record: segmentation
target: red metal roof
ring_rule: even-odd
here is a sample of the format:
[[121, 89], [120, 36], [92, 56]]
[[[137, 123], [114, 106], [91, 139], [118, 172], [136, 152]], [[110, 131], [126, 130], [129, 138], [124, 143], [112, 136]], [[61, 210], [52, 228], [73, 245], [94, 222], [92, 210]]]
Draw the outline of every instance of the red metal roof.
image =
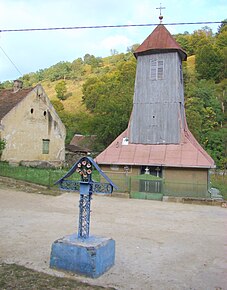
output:
[[128, 128], [120, 135], [101, 153], [96, 157], [96, 162], [99, 164], [132, 165], [145, 165], [177, 167], [213, 168], [215, 167], [213, 160], [199, 144], [188, 129], [185, 131], [182, 130], [182, 139], [180, 144], [134, 144], [122, 145], [123, 138], [128, 136]]
[[187, 55], [186, 53], [180, 46], [165, 27], [164, 25], [160, 24], [154, 30], [144, 41], [136, 50], [135, 53], [136, 56], [141, 53], [156, 51], [155, 52], [161, 51], [162, 52], [166, 50], [169, 51], [174, 50], [174, 51], [178, 50], [183, 60], [187, 60]]

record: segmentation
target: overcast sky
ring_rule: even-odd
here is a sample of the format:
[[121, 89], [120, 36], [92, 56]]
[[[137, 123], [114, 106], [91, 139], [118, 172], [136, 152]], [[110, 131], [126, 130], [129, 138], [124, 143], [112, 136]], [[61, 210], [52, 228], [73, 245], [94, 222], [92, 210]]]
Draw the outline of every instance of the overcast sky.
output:
[[[87, 53], [102, 57], [110, 55], [110, 50], [115, 49], [119, 52], [126, 52], [127, 47], [137, 43], [141, 43], [152, 31], [156, 27], [152, 26], [150, 27], [114, 28], [96, 29], [65, 30], [53, 31], [21, 32], [0, 32], [0, 81], [11, 80], [15, 79], [21, 76], [9, 60], [7, 56], [12, 60], [22, 74], [33, 72], [43, 69], [62, 61], [72, 61], [78, 57], [82, 57]], [[53, 0], [0, 0], [0, 31], [6, 29], [61, 27], [106, 25], [159, 23], [159, 12], [156, 8], [160, 6], [160, 1], [152, 0]], [[167, 8], [161, 11], [164, 17], [163, 24], [168, 23], [197, 22], [214, 21], [221, 21], [227, 18], [227, 0], [163, 0], [161, 5]], [[165, 26], [172, 34], [181, 33], [185, 31], [192, 32], [205, 26], [206, 25], [181, 25], [177, 26]], [[209, 24], [208, 26], [216, 33], [219, 24]]]

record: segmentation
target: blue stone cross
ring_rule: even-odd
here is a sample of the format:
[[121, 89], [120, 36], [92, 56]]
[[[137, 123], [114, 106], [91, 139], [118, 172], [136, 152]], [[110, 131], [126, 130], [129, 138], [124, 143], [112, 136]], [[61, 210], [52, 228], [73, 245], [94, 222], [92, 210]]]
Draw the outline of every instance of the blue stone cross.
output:
[[[90, 206], [93, 193], [106, 194], [112, 194], [113, 188], [118, 189], [118, 188], [100, 168], [97, 164], [92, 158], [88, 157], [83, 157], [78, 161], [77, 161], [67, 173], [60, 179], [55, 183], [59, 185], [60, 189], [70, 191], [80, 191], [79, 212], [79, 218], [78, 239], [85, 239], [89, 238], [90, 216]], [[104, 177], [107, 183], [96, 182], [92, 180], [92, 173], [95, 168], [100, 174], [100, 175]], [[71, 180], [66, 178], [71, 176], [75, 172], [81, 176], [80, 180]]]

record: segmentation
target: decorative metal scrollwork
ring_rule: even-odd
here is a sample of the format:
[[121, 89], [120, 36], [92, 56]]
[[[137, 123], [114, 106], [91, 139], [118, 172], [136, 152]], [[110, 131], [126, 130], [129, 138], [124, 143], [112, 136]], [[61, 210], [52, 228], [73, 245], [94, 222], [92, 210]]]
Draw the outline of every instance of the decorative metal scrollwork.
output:
[[[78, 238], [82, 239], [86, 239], [89, 237], [90, 215], [90, 207], [91, 197], [93, 193], [97, 193], [108, 194], [112, 193], [113, 187], [117, 189], [116, 185], [114, 185], [112, 181], [105, 175], [94, 161], [94, 160], [88, 157], [82, 157], [69, 171], [68, 173], [56, 182], [56, 184], [59, 184], [61, 189], [65, 190], [74, 191], [80, 191], [79, 212], [79, 221]], [[98, 171], [109, 183], [101, 183], [93, 181], [92, 178], [93, 167], [95, 167]], [[70, 180], [66, 179], [75, 172], [80, 175], [81, 179], [80, 181]]]
[[80, 189], [80, 181], [67, 180], [63, 180], [60, 185], [60, 188], [64, 190], [73, 191], [79, 191]]
[[92, 186], [92, 191], [95, 193], [101, 193], [106, 194], [104, 193], [108, 194], [112, 193], [113, 188], [112, 185], [111, 185], [108, 183], [93, 183]]
[[90, 217], [90, 207], [91, 195], [80, 195], [79, 207], [80, 209], [79, 220], [79, 224], [78, 237], [84, 239], [88, 238], [89, 236]]

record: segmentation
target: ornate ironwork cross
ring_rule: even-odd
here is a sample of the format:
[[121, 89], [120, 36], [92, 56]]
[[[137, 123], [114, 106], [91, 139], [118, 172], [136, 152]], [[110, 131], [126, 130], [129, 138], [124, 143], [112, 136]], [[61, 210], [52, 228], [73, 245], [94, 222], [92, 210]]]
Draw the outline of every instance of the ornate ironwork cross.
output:
[[160, 10], [159, 21], [160, 19], [160, 24], [161, 24], [163, 19], [162, 12], [163, 9], [166, 9], [166, 7], [162, 7], [162, 5], [160, 2], [160, 6], [161, 7], [155, 8]]
[[[112, 194], [113, 188], [117, 189], [117, 187], [105, 174], [99, 167], [92, 158], [88, 157], [83, 157], [78, 161], [76, 162], [66, 175], [65, 175], [54, 184], [59, 184], [60, 189], [70, 191], [80, 191], [79, 212], [79, 216], [78, 239], [85, 239], [89, 238], [90, 218], [90, 206], [93, 193], [108, 194]], [[108, 183], [103, 183], [97, 182], [92, 180], [92, 173], [94, 168], [106, 179]], [[71, 176], [75, 172], [80, 175], [80, 180], [66, 179]]]

